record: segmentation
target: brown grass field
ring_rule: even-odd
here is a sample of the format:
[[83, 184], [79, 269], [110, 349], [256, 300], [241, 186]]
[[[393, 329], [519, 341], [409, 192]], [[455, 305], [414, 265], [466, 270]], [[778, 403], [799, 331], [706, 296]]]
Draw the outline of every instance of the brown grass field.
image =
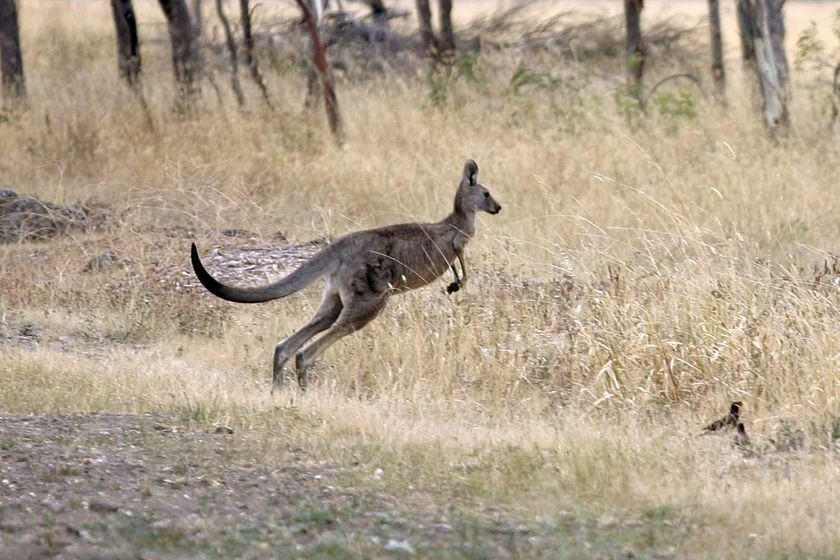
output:
[[[723, 3], [729, 104], [723, 108], [688, 83], [673, 81], [642, 116], [623, 92], [622, 61], [524, 54], [516, 49], [483, 49], [457, 79], [429, 78], [422, 62], [414, 70], [359, 77], [351, 69], [339, 72], [338, 93], [347, 123], [348, 143], [337, 148], [328, 135], [321, 110], [304, 110], [305, 74], [288, 53], [263, 68], [278, 111], [268, 112], [244, 75], [248, 110], [236, 109], [221, 53], [215, 78], [223, 99], [205, 82], [200, 110], [192, 119], [177, 119], [162, 15], [153, 1], [139, 3], [145, 90], [155, 126], [150, 129], [117, 75], [108, 2], [20, 0], [29, 105], [0, 121], [0, 185], [59, 204], [101, 204], [119, 217], [104, 229], [0, 246], [0, 558], [372, 558], [840, 558], [840, 280], [834, 256], [840, 254], [840, 141], [829, 121], [830, 70], [796, 62], [797, 39], [814, 21], [827, 58], [838, 61], [840, 38], [831, 34], [840, 2], [790, 2], [786, 7], [793, 90], [790, 132], [768, 135], [752, 99], [752, 81], [741, 69], [732, 5]], [[267, 305], [239, 306], [218, 301], [196, 287], [187, 257], [191, 240], [208, 256], [214, 248], [279, 247], [319, 238], [389, 223], [441, 219], [448, 211], [466, 158], [478, 161], [481, 179], [505, 208], [498, 216], [483, 215], [466, 256], [471, 278], [465, 289], [447, 298], [444, 281], [395, 299], [371, 326], [331, 347], [318, 364], [305, 395], [289, 384], [280, 394], [269, 394], [273, 345], [305, 322], [318, 304], [319, 286]], [[710, 92], [706, 27], [680, 42], [683, 58], [656, 50], [648, 65], [647, 84], [679, 71], [695, 72]], [[732, 434], [696, 436], [734, 400], [741, 400], [752, 449], [733, 449]], [[646, 2], [646, 25], [679, 13], [690, 27], [704, 15], [705, 1]], [[455, 1], [459, 32], [465, 36], [490, 3]], [[608, 14], [620, 3], [558, 2], [546, 9]], [[84, 273], [85, 264], [108, 248], [125, 261], [123, 266]], [[289, 4], [270, 4], [255, 20], [266, 30]], [[535, 80], [512, 87], [513, 76], [524, 67]], [[277, 272], [251, 281], [275, 280], [290, 264], [278, 263]], [[222, 235], [230, 227], [247, 231], [238, 238]], [[216, 424], [232, 428], [233, 435], [213, 433]]]

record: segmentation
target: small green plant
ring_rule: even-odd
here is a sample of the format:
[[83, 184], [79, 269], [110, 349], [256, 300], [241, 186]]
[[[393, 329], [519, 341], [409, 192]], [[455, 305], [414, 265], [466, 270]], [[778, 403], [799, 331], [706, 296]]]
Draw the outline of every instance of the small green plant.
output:
[[476, 84], [481, 82], [476, 71], [479, 60], [478, 53], [461, 53], [449, 63], [439, 64], [429, 73], [427, 84], [429, 88], [428, 99], [433, 106], [439, 107], [447, 103], [457, 82], [464, 80]]
[[642, 91], [642, 84], [632, 83], [616, 88], [613, 92], [613, 98], [618, 114], [628, 119], [640, 116], [644, 111], [643, 105], [641, 101]]
[[[819, 37], [817, 23], [812, 21], [809, 27], [801, 33], [797, 39], [794, 66], [796, 70], [811, 78], [804, 81], [803, 86], [812, 98], [818, 101], [822, 107], [829, 106], [832, 123], [840, 113], [840, 61], [840, 44], [835, 49], [829, 49]], [[840, 43], [840, 9], [833, 14], [832, 33]]]
[[809, 27], [801, 33], [796, 42], [795, 66], [797, 70], [802, 70], [808, 62], [821, 58], [825, 51], [825, 45], [818, 37], [818, 32], [816, 23], [812, 21]]
[[792, 421], [784, 418], [780, 423], [774, 435], [770, 440], [776, 451], [783, 452], [793, 452], [803, 450], [805, 446], [805, 432]]
[[301, 530], [305, 532], [315, 528], [331, 525], [336, 521], [336, 514], [331, 508], [327, 508], [309, 503], [302, 503], [296, 510], [293, 517], [294, 521], [302, 525]]
[[698, 101], [696, 96], [692, 91], [682, 90], [674, 93], [668, 92], [658, 93], [653, 96], [650, 102], [661, 116], [669, 119], [682, 118], [695, 119], [698, 115]]
[[520, 94], [523, 88], [533, 85], [539, 88], [554, 89], [561, 85], [562, 80], [547, 73], [535, 72], [523, 64], [520, 64], [515, 71], [509, 82], [510, 89], [515, 94]]

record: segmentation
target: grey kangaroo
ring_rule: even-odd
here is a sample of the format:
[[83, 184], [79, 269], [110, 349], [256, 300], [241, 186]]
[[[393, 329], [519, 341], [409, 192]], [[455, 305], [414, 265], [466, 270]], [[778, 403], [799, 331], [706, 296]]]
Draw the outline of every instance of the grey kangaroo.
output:
[[[333, 241], [287, 277], [263, 287], [242, 288], [225, 285], [211, 276], [201, 263], [194, 242], [191, 249], [191, 262], [196, 275], [205, 288], [222, 299], [240, 303], [259, 303], [287, 296], [302, 289], [322, 277], [326, 277], [326, 285], [319, 308], [310, 322], [276, 346], [273, 361], [273, 389], [282, 386], [284, 364], [294, 354], [299, 386], [305, 390], [307, 383], [307, 370], [318, 356], [339, 339], [364, 327], [381, 312], [392, 294], [423, 287], [438, 278], [451, 268], [456, 280], [447, 287], [447, 293], [455, 292], [466, 283], [467, 275], [464, 263], [464, 249], [475, 232], [475, 215], [480, 210], [496, 215], [502, 208], [486, 188], [477, 182], [478, 166], [473, 160], [467, 160], [455, 198], [453, 211], [441, 221], [427, 224], [407, 223], [350, 233]], [[302, 349], [305, 343], [324, 330], [323, 336]], [[457, 257], [461, 270], [460, 276], [454, 263]]]

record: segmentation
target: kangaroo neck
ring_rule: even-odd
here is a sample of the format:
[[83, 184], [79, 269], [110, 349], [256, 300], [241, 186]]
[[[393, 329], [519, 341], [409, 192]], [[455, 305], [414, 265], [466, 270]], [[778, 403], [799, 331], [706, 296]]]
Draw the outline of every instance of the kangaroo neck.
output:
[[464, 211], [462, 208], [456, 207], [454, 211], [443, 221], [457, 231], [462, 233], [470, 237], [475, 233], [475, 212]]

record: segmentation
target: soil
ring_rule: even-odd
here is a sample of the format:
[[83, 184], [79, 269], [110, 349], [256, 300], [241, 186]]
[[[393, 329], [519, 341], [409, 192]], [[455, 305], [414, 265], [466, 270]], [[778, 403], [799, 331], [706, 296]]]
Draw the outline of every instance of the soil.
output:
[[40, 200], [34, 197], [19, 194], [7, 188], [0, 188], [0, 243], [8, 243], [23, 240], [38, 240], [50, 238], [60, 233], [73, 230], [86, 231], [103, 227], [114, 218], [113, 213], [104, 206], [95, 204], [62, 206]]
[[452, 503], [417, 495], [393, 496], [375, 481], [377, 473], [365, 473], [373, 482], [361, 485], [355, 483], [364, 467], [330, 465], [309, 459], [301, 450], [291, 451], [272, 468], [253, 464], [242, 451], [245, 440], [226, 426], [209, 426], [205, 429], [184, 428], [170, 416], [99, 413], [80, 415], [21, 416], [0, 415], [0, 559], [107, 559], [250, 558], [494, 557], [550, 557], [559, 550], [577, 551], [593, 558], [669, 557], [669, 549], [660, 548], [671, 530], [666, 526], [588, 523], [569, 514], [547, 523], [517, 519], [494, 505]]

